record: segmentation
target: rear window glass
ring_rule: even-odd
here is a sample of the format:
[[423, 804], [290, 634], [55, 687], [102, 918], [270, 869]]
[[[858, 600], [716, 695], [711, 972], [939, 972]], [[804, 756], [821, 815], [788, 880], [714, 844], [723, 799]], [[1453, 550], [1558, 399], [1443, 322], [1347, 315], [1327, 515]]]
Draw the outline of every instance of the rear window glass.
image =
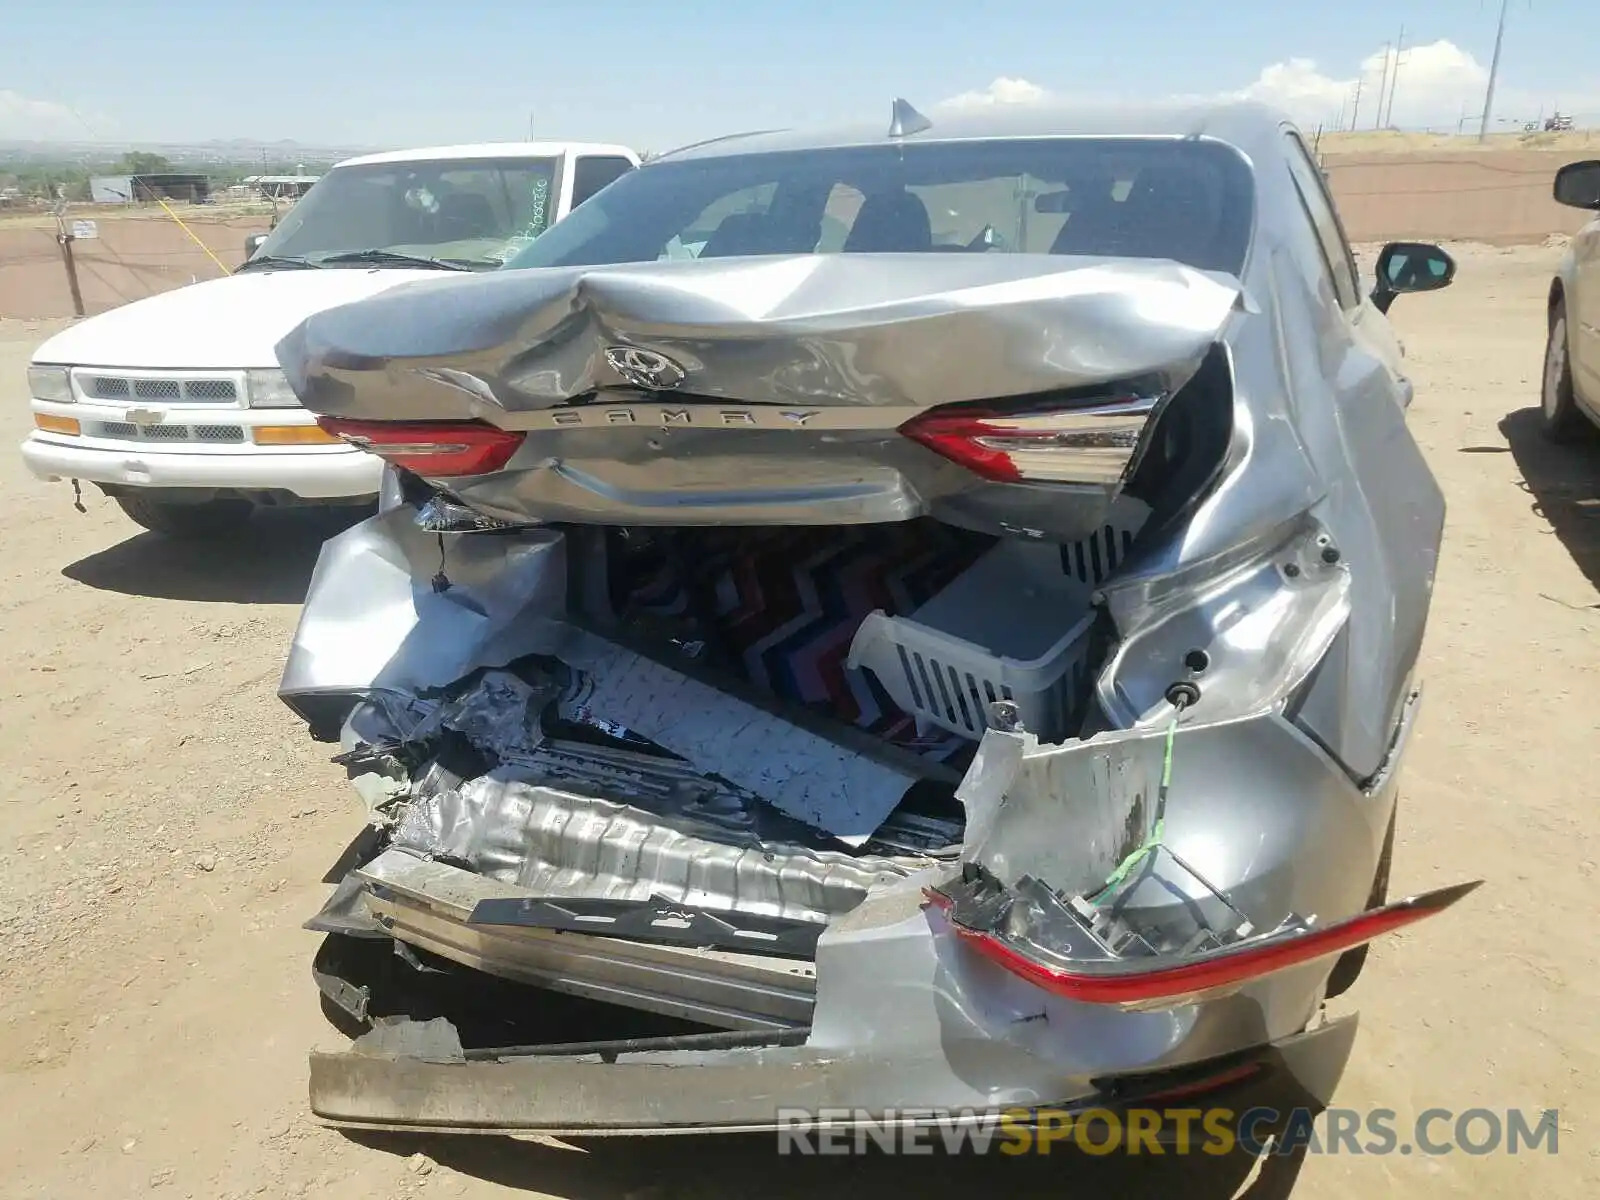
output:
[[1233, 148], [1203, 140], [1058, 138], [929, 143], [742, 155], [654, 164], [629, 173], [506, 263], [517, 268], [771, 254], [908, 252], [1084, 255], [1171, 259], [1199, 268], [1237, 273], [1244, 263], [1254, 218], [1251, 168]]

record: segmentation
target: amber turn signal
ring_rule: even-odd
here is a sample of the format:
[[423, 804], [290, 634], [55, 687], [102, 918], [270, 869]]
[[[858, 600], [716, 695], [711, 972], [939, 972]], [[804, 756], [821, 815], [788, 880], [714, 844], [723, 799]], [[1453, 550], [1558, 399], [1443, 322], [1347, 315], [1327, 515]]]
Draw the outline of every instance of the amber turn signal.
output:
[[81, 425], [77, 419], [57, 415], [34, 413], [35, 426], [42, 431], [77, 436], [81, 434]]
[[317, 425], [296, 425], [292, 426], [258, 426], [253, 429], [253, 440], [257, 445], [278, 446], [327, 445], [339, 445], [342, 439], [325, 431]]

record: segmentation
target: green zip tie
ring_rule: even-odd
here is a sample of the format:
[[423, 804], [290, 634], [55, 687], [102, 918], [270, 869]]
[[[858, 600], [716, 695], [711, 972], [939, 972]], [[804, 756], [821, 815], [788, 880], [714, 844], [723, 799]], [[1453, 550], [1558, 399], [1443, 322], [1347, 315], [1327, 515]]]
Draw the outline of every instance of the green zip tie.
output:
[[1166, 799], [1170, 787], [1175, 738], [1181, 709], [1177, 709], [1169, 725], [1165, 741], [1163, 767], [1156, 805], [1156, 815], [1151, 833], [1142, 844], [1126, 857], [1096, 893], [1094, 903], [1099, 904], [1122, 883], [1136, 866], [1161, 847], [1163, 840]]

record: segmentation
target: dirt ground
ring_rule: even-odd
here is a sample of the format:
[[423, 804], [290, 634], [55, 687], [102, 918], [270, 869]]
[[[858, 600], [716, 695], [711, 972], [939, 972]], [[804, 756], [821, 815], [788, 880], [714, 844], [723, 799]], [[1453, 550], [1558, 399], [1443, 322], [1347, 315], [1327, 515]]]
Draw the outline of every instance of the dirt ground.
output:
[[[971, 1195], [975, 1187], [1060, 1195], [1194, 1194], [1208, 1163], [1068, 1161], [996, 1162], [773, 1160], [768, 1141], [592, 1142], [577, 1150], [494, 1138], [354, 1140], [312, 1124], [305, 1114], [305, 1050], [331, 1041], [307, 969], [317, 938], [298, 929], [325, 894], [318, 878], [359, 822], [356, 797], [273, 695], [284, 650], [324, 527], [305, 519], [261, 521], [248, 539], [201, 553], [140, 534], [98, 495], [76, 514], [66, 486], [34, 483], [10, 450], [0, 453], [0, 630], [0, 1029], [0, 1192], [7, 1196], [361, 1197], [538, 1195], [595, 1200], [870, 1194]], [[1449, 527], [1427, 641], [1425, 711], [1405, 775], [1392, 893], [1483, 877], [1489, 884], [1447, 915], [1380, 945], [1352, 996], [1364, 1023], [1337, 1102], [1413, 1115], [1426, 1107], [1561, 1110], [1558, 1156], [1311, 1157], [1301, 1171], [1294, 1197], [1580, 1197], [1600, 1192], [1600, 937], [1596, 921], [1595, 780], [1600, 778], [1594, 699], [1600, 694], [1600, 444], [1571, 452], [1542, 445], [1535, 430], [1544, 295], [1557, 250], [1465, 248], [1458, 286], [1436, 296], [1402, 298], [1394, 309], [1419, 380], [1412, 423], [1449, 498]], [[9, 447], [28, 427], [22, 365], [51, 325], [0, 321], [0, 431]]]
[[1462, 134], [1384, 130], [1379, 131], [1367, 130], [1322, 133], [1318, 141], [1319, 149], [1335, 153], [1364, 153], [1412, 154], [1420, 152], [1473, 153], [1504, 151], [1544, 150], [1580, 158], [1600, 144], [1600, 129], [1586, 128], [1561, 132], [1547, 131], [1494, 133], [1482, 142], [1470, 128]]

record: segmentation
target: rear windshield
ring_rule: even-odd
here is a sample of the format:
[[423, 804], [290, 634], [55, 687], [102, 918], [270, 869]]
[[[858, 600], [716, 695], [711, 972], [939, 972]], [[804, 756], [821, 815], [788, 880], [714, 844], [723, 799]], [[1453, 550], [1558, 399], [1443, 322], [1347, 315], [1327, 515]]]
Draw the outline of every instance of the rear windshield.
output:
[[1057, 254], [1171, 259], [1197, 268], [1239, 273], [1253, 228], [1251, 169], [1237, 152], [1218, 142], [1173, 139], [1055, 138], [909, 144], [753, 154], [654, 164], [626, 175], [506, 262], [509, 269], [771, 254], [906, 252]]

